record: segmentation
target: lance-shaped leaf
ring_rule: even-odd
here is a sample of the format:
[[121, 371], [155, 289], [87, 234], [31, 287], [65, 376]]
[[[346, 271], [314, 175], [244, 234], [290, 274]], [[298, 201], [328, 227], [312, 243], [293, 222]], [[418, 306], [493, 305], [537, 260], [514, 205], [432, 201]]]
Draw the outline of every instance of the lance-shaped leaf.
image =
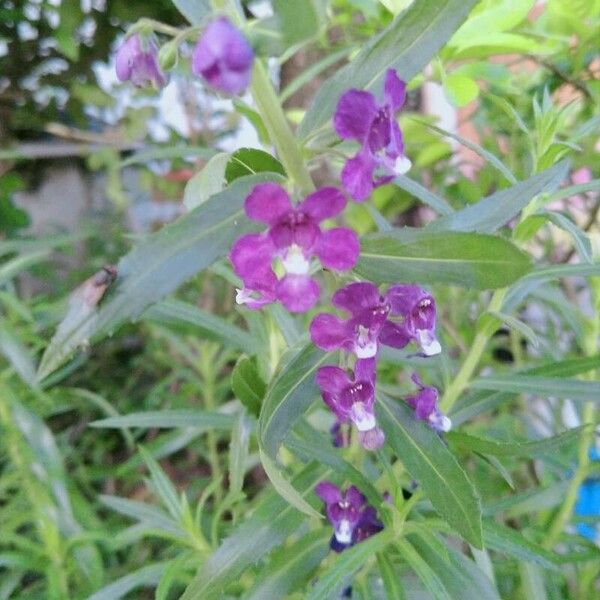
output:
[[564, 160], [541, 173], [536, 175], [509, 188], [501, 190], [461, 210], [442, 217], [434, 221], [427, 226], [428, 230], [443, 231], [473, 231], [481, 233], [492, 233], [507, 223], [521, 212], [535, 196], [543, 192], [551, 193], [555, 191], [566, 176], [570, 165], [570, 161]]
[[531, 258], [508, 241], [500, 237], [473, 233], [437, 232], [404, 228], [388, 232], [366, 235], [361, 241], [361, 256], [354, 270], [363, 277], [377, 283], [393, 283], [398, 281], [415, 282], [429, 285], [443, 283], [478, 289], [491, 289], [505, 287], [531, 270]]
[[38, 379], [43, 379], [66, 361], [73, 351], [90, 340], [113, 330], [124, 321], [137, 319], [144, 310], [176, 289], [180, 284], [212, 264], [215, 260], [226, 255], [235, 239], [242, 234], [255, 229], [256, 225], [245, 218], [242, 208], [244, 200], [254, 185], [262, 181], [277, 179], [277, 175], [269, 173], [239, 179], [229, 187], [181, 218], [140, 242], [120, 261], [117, 268], [118, 274], [108, 294], [99, 304], [88, 302], [80, 295], [59, 327], [44, 354], [38, 374]]
[[313, 101], [299, 128], [299, 136], [303, 138], [326, 123], [331, 118], [340, 95], [349, 87], [369, 90], [377, 93], [381, 92], [383, 77], [388, 68], [396, 69], [400, 78], [409, 81], [425, 67], [436, 53], [452, 35], [465, 19], [471, 8], [476, 4], [476, 0], [439, 0], [435, 2], [413, 2], [408, 10], [398, 15], [387, 28], [368, 42], [354, 59], [323, 84]]
[[404, 403], [398, 403], [380, 394], [377, 406], [377, 416], [386, 435], [386, 441], [393, 449], [408, 471], [419, 483], [435, 509], [450, 525], [468, 541], [478, 548], [482, 547], [481, 507], [478, 496], [468, 477], [436, 432], [414, 416], [414, 411]]

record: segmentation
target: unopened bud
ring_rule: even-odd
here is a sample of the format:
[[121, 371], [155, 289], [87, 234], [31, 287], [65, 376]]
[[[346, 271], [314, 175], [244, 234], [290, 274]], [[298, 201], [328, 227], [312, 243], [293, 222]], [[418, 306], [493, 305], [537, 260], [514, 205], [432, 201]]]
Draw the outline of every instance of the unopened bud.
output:
[[172, 41], [163, 45], [160, 49], [158, 55], [158, 61], [161, 69], [165, 71], [173, 69], [176, 65], [178, 61], [178, 45]]

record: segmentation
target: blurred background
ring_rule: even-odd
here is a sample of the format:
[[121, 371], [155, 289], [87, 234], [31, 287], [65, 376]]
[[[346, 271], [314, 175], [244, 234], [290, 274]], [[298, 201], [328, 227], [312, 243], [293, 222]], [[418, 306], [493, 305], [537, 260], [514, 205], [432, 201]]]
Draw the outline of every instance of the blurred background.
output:
[[[144, 442], [177, 488], [195, 496], [205, 489], [220, 460], [224, 440], [189, 429], [91, 429], [89, 422], [119, 413], [220, 404], [230, 401], [229, 378], [235, 354], [209, 339], [198, 325], [148, 316], [115, 332], [113, 336], [82, 352], [40, 385], [35, 378], [36, 363], [65, 311], [71, 291], [106, 264], [116, 264], [136, 239], [183, 214], [187, 181], [203, 167], [213, 147], [230, 152], [243, 147], [269, 148], [264, 128], [248, 96], [232, 102], [207, 91], [188, 71], [192, 44], [182, 46], [179, 62], [164, 90], [137, 89], [116, 80], [113, 55], [129, 25], [144, 17], [183, 27], [186, 21], [170, 1], [52, 0], [3, 0], [0, 6], [0, 398], [10, 398], [17, 411], [0, 410], [0, 598], [64, 598], [65, 589], [82, 598], [122, 576], [170, 556], [170, 546], [159, 538], [148, 544], [127, 518], [98, 501], [98, 494], [117, 495], [142, 503], [153, 496], [142, 477], [134, 442]], [[434, 61], [410, 85], [409, 102], [401, 117], [408, 155], [414, 164], [409, 176], [459, 207], [508, 185], [488, 155], [497, 156], [519, 181], [569, 155], [572, 167], [562, 191], [541, 200], [540, 208], [557, 212], [568, 220], [532, 221], [531, 252], [551, 263], [589, 261], [600, 252], [599, 201], [600, 2], [596, 0], [485, 0]], [[324, 3], [330, 18], [292, 47], [268, 47], [257, 26], [249, 35], [255, 46], [271, 56], [268, 63], [291, 121], [297, 124], [320, 84], [351, 56], [351, 51], [386, 26], [411, 0], [332, 0]], [[588, 286], [575, 279], [535, 294], [527, 310], [540, 347], [524, 340], [518, 345], [506, 329], [498, 330], [488, 360], [511, 365], [525, 356], [544, 358], [583, 345], [591, 306]], [[238, 321], [230, 285], [215, 274], [208, 271], [185, 285], [177, 297], [197, 307]], [[376, 191], [374, 204], [396, 225], [423, 225], [434, 215], [398, 186], [386, 186]], [[445, 290], [438, 299], [443, 327], [463, 335], [483, 306], [477, 293]], [[530, 423], [542, 430], [554, 417], [576, 425], [579, 417], [574, 407], [552, 416], [544, 405]], [[268, 27], [274, 23], [270, 1], [244, 2], [246, 13]], [[307, 155], [318, 183], [331, 183], [341, 163], [327, 163]], [[348, 214], [353, 226], [363, 233], [376, 228], [366, 208], [354, 204]], [[257, 493], [265, 479], [255, 454], [249, 457], [248, 489]], [[498, 477], [481, 483], [492, 498], [506, 484]]]

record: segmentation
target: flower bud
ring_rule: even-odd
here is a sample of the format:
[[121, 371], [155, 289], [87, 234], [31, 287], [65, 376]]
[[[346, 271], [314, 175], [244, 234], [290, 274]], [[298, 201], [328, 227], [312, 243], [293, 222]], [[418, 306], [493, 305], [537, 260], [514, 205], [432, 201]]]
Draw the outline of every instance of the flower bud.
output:
[[160, 67], [163, 71], [167, 71], [173, 69], [177, 65], [178, 59], [178, 46], [175, 42], [171, 41], [163, 45], [160, 49], [158, 53], [158, 62]]
[[138, 88], [149, 84], [157, 88], [164, 87], [167, 83], [167, 79], [157, 63], [157, 45], [151, 37], [142, 37], [139, 33], [135, 33], [123, 41], [116, 54], [116, 74], [120, 81], [129, 81]]

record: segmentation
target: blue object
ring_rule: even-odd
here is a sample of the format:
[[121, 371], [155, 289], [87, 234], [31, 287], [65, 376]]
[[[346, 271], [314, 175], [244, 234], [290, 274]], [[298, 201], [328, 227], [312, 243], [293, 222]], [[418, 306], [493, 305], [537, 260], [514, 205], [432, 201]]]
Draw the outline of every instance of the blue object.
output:
[[[583, 517], [600, 517], [600, 479], [594, 478], [587, 478], [579, 488], [578, 499], [574, 511], [575, 515]], [[576, 523], [577, 532], [582, 536], [594, 541], [600, 540], [599, 528], [597, 524], [583, 523]], [[589, 450], [589, 456], [592, 461], [596, 461], [600, 460], [600, 451], [595, 447]]]

